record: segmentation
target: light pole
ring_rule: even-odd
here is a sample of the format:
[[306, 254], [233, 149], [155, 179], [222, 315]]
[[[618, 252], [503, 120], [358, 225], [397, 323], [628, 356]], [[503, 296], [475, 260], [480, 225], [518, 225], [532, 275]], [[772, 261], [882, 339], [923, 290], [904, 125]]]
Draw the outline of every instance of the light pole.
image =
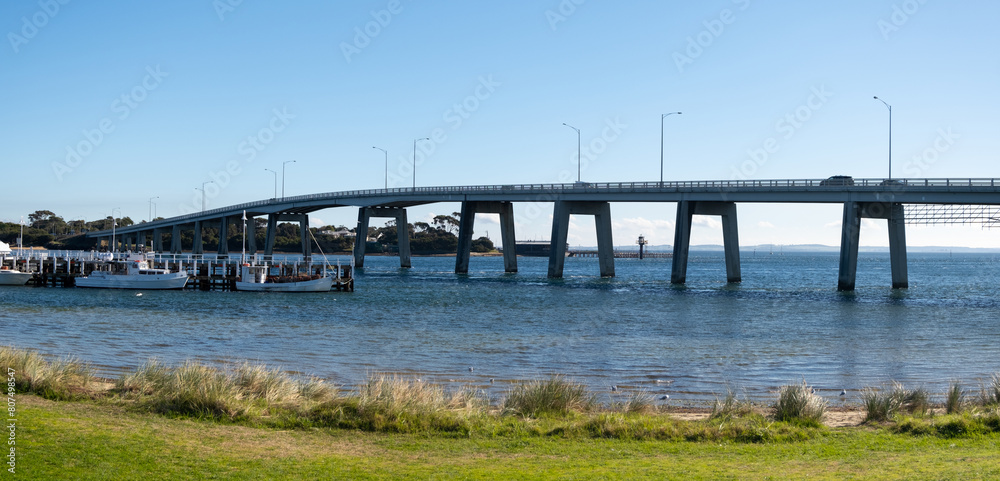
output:
[[674, 112], [666, 113], [661, 115], [661, 130], [660, 169], [660, 181], [661, 185], [663, 182], [664, 160], [663, 162], [664, 152], [664, 135], [663, 131], [664, 129], [664, 120], [667, 116], [675, 114], [682, 114], [682, 112]]
[[577, 183], [581, 181], [581, 174], [582, 170], [581, 163], [581, 133], [580, 129], [566, 123], [562, 124], [569, 127], [577, 132], [578, 136], [578, 179]]
[[114, 208], [111, 213], [112, 221], [112, 235], [111, 244], [109, 247], [109, 251], [113, 253], [116, 249], [115, 242], [115, 229], [117, 223], [113, 213], [117, 210], [121, 216], [121, 212], [120, 208]]
[[274, 176], [274, 198], [277, 199], [277, 172], [270, 169], [265, 169], [263, 170], [271, 172]]
[[388, 176], [387, 178], [388, 164], [387, 150], [374, 146], [373, 145], [373, 149], [382, 150], [385, 155], [385, 189], [387, 190], [388, 186], [387, 182]]
[[214, 183], [214, 181], [207, 181], [202, 183], [202, 187], [200, 189], [196, 187], [196, 190], [201, 190], [202, 194], [202, 212], [204, 212], [206, 208], [206, 195], [205, 186], [210, 183]]
[[892, 178], [891, 171], [892, 147], [891, 149], [892, 141], [892, 109], [891, 105], [886, 102], [878, 97], [874, 95], [874, 99], [878, 100], [884, 104], [887, 108], [889, 112], [888, 129], [889, 129], [888, 150], [888, 158], [889, 176], [889, 180], [893, 179]]
[[154, 199], [158, 199], [159, 197], [157, 196], [155, 197], [151, 197], [149, 200], [149, 221], [151, 222], [153, 219], [153, 206], [155, 205], [153, 202]]
[[282, 165], [282, 191], [281, 191], [283, 200], [285, 197], [285, 165], [288, 163], [295, 163], [296, 161], [297, 160], [293, 160], [289, 161], [284, 161]]
[[415, 139], [413, 142], [413, 188], [415, 191], [415, 179], [416, 159], [416, 143], [421, 140], [430, 140], [430, 138], [418, 138], [420, 139]]

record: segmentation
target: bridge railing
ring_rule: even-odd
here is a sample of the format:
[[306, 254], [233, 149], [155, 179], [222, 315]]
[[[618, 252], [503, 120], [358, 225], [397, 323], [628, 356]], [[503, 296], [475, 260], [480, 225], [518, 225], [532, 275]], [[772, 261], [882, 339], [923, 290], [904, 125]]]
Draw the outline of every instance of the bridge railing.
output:
[[[444, 194], [457, 195], [480, 193], [527, 193], [550, 194], [598, 192], [671, 192], [683, 189], [704, 189], [729, 191], [769, 189], [780, 190], [808, 189], [853, 190], [879, 190], [908, 188], [947, 189], [976, 188], [1000, 188], [1000, 179], [986, 178], [895, 179], [829, 179], [718, 180], [627, 182], [587, 182], [565, 183], [482, 185], [460, 186], [441, 186], [406, 188], [368, 189], [312, 194], [256, 201], [178, 216], [160, 221], [138, 224], [120, 229], [127, 232], [170, 226], [195, 220], [216, 217], [226, 214], [276, 205], [302, 202], [373, 197], [436, 195]], [[91, 234], [105, 235], [102, 231]]]

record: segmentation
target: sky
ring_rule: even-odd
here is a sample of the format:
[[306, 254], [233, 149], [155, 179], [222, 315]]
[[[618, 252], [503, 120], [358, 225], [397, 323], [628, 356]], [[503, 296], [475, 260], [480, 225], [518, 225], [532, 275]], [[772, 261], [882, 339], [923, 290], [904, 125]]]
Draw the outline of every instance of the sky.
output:
[[[128, 216], [137, 221], [201, 210], [282, 196], [389, 187], [557, 183], [577, 181], [603, 182], [659, 180], [662, 135], [664, 180], [817, 179], [835, 175], [888, 178], [888, 108], [873, 95], [892, 105], [892, 176], [896, 178], [996, 177], [999, 148], [1000, 1], [858, 0], [811, 2], [741, 0], [616, 2], [589, 0], [479, 2], [191, 0], [163, 2], [48, 0], [0, 2], [0, 130], [1, 220], [14, 222], [37, 210], [50, 210], [68, 220]], [[840, 244], [841, 205], [739, 204], [740, 244]], [[672, 244], [675, 203], [612, 204], [615, 244], [632, 244], [641, 233], [654, 245]], [[908, 226], [907, 244], [1000, 247], [1000, 230], [972, 226]], [[514, 206], [518, 240], [548, 240], [551, 230], [551, 204]], [[721, 224], [715, 218], [698, 216], [691, 244], [722, 244]], [[596, 245], [593, 219], [574, 215], [569, 237], [570, 245]], [[356, 208], [314, 212], [310, 224], [356, 225]], [[459, 204], [433, 204], [409, 209], [411, 223], [460, 210]], [[861, 242], [875, 247], [889, 244], [884, 221], [865, 221]], [[476, 221], [476, 236], [500, 237], [498, 217], [484, 214]]]

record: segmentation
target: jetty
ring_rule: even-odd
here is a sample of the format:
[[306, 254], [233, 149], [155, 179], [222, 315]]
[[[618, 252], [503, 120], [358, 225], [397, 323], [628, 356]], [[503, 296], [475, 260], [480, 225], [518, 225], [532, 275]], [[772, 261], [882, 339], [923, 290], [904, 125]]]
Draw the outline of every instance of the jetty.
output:
[[[86, 276], [96, 270], [115, 270], [123, 260], [137, 253], [125, 252], [112, 255], [106, 252], [86, 251], [27, 251], [17, 257], [9, 257], [4, 260], [4, 265], [10, 268], [34, 274], [26, 285], [38, 287], [76, 287], [76, 278]], [[152, 267], [169, 269], [176, 272], [187, 272], [190, 277], [184, 289], [208, 291], [234, 291], [242, 261], [241, 256], [154, 253], [145, 253]], [[321, 275], [325, 272], [334, 277], [332, 291], [354, 292], [353, 268], [350, 263], [329, 265], [299, 256], [272, 256], [256, 255], [246, 260], [261, 265], [269, 265], [271, 276]]]

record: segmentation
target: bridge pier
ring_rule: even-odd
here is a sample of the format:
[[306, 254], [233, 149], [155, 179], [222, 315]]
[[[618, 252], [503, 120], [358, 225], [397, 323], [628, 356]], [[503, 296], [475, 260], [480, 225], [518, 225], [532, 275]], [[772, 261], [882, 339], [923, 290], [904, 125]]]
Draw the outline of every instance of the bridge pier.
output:
[[455, 272], [461, 274], [468, 273], [475, 217], [476, 213], [495, 213], [500, 215], [501, 235], [504, 248], [504, 262], [505, 272], [510, 273], [517, 272], [517, 267], [513, 213], [513, 204], [509, 202], [490, 202], [464, 201], [462, 204]]
[[244, 233], [246, 237], [246, 246], [248, 254], [253, 255], [257, 253], [256, 232], [256, 225], [254, 217], [251, 216], [246, 218], [244, 225]]
[[888, 224], [892, 288], [908, 288], [908, 281], [905, 232], [905, 217], [903, 205], [899, 203], [867, 203], [850, 201], [844, 203], [838, 285], [838, 291], [851, 291], [855, 289], [861, 222], [862, 218], [886, 219]]
[[[277, 222], [298, 222], [300, 225], [300, 233], [303, 256], [307, 258], [311, 257], [311, 240], [308, 229], [308, 214], [301, 214], [274, 213], [268, 215], [268, 220], [264, 254], [269, 256], [273, 255], [273, 251], [276, 239]], [[223, 223], [228, 232], [228, 218], [223, 218]], [[220, 244], [220, 254], [228, 253], [228, 245], [226, 245], [226, 252], [221, 252], [222, 244]], [[248, 222], [252, 223], [253, 219], [248, 217]], [[255, 241], [254, 242], [254, 248], [256, 248]]]
[[223, 216], [220, 220], [219, 227], [219, 243], [217, 251], [217, 254], [222, 255], [226, 255], [229, 253], [228, 246], [228, 235], [229, 219], [227, 216]]
[[569, 223], [571, 215], [594, 215], [597, 235], [600, 276], [605, 277], [614, 277], [615, 273], [610, 204], [606, 202], [566, 201], [556, 201], [554, 207], [548, 277], [553, 278], [561, 278], [563, 274], [566, 252]]
[[727, 277], [727, 283], [741, 283], [741, 272], [738, 236], [737, 210], [735, 202], [679, 201], [677, 208], [674, 247], [672, 262], [671, 282], [675, 284], [682, 284], [686, 282], [686, 272], [690, 246], [690, 237], [693, 215], [716, 215], [721, 216], [723, 227], [723, 236]]
[[203, 227], [201, 221], [195, 221], [194, 224], [193, 242], [192, 249], [192, 254], [203, 254]]
[[181, 227], [178, 223], [172, 226], [171, 236], [171, 245], [170, 252], [173, 254], [178, 254], [182, 253], [181, 232]]
[[411, 268], [411, 254], [409, 240], [408, 222], [405, 208], [391, 207], [361, 207], [359, 211], [358, 224], [356, 231], [354, 254], [354, 265], [359, 268], [363, 267], [370, 217], [382, 217], [395, 218], [397, 231], [397, 242], [400, 260], [400, 268]]
[[153, 250], [159, 253], [164, 251], [163, 240], [164, 228], [153, 228]]

